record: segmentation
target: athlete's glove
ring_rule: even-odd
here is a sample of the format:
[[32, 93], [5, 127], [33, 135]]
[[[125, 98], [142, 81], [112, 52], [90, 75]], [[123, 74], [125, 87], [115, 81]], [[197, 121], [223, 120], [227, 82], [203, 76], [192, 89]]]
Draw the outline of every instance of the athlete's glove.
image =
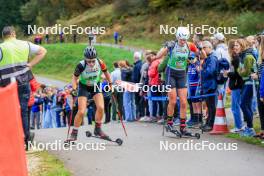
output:
[[169, 41], [165, 42], [164, 46], [169, 49], [172, 48], [174, 48], [175, 44], [175, 41]]
[[73, 89], [71, 93], [73, 95], [71, 96], [77, 97], [78, 95], [78, 94], [77, 90]]

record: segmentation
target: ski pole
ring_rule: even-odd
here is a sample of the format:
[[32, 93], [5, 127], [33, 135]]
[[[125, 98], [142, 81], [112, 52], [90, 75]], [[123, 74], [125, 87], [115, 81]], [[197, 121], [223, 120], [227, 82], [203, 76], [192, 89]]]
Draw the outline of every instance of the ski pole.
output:
[[[69, 135], [70, 129], [72, 122], [73, 110], [73, 106], [72, 109], [70, 115], [70, 121], [68, 123], [68, 128], [66, 141], [67, 140], [69, 139]], [[73, 105], [75, 104], [76, 100], [77, 99], [79, 98], [74, 97], [73, 100]]]
[[[119, 111], [120, 110], [117, 110], [119, 118], [123, 128], [125, 134], [127, 137], [127, 134], [125, 126], [123, 122], [123, 119]], [[117, 104], [117, 100], [115, 96], [115, 95], [112, 94], [112, 97], [115, 103], [116, 104]], [[98, 62], [101, 69], [102, 70], [101, 66], [100, 61], [97, 57], [96, 59]]]
[[118, 106], [120, 105], [117, 104], [117, 100], [115, 95], [113, 94], [112, 93], [112, 97], [113, 99], [115, 104], [118, 105], [116, 106], [116, 112], [117, 110], [118, 116], [119, 118], [123, 128], [125, 134], [127, 137], [127, 132], [125, 126], [123, 122], [123, 119], [121, 114], [119, 110], [118, 111], [118, 107], [117, 106]]

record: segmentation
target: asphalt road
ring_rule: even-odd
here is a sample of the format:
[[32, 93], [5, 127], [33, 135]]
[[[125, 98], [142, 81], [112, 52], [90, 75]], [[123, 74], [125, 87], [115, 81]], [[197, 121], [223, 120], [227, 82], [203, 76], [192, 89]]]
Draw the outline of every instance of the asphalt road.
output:
[[[72, 172], [74, 176], [166, 176], [176, 175], [183, 176], [247, 176], [249, 175], [254, 176], [263, 175], [264, 149], [260, 147], [241, 142], [221, 136], [212, 136], [208, 134], [202, 134], [200, 139], [177, 139], [174, 135], [167, 133], [162, 137], [162, 126], [154, 124], [134, 122], [135, 123], [126, 123], [129, 137], [125, 137], [121, 126], [115, 122], [111, 122], [103, 127], [106, 133], [110, 135], [113, 139], [119, 137], [124, 140], [123, 146], [117, 146], [116, 144], [92, 138], [87, 138], [84, 133], [87, 129], [92, 130], [92, 126], [84, 126], [80, 128], [78, 143], [88, 146], [86, 150], [78, 150], [77, 146], [70, 151], [57, 149], [49, 151], [58, 156]], [[43, 129], [36, 131], [35, 140], [40, 143], [46, 143], [58, 141], [62, 143], [66, 139], [67, 128], [62, 128], [58, 129]], [[67, 83], [37, 76], [37, 81], [62, 88]], [[228, 150], [210, 150], [209, 144], [211, 149], [217, 145]], [[196, 145], [201, 147], [195, 148], [186, 148], [188, 144]], [[228, 109], [227, 115], [228, 119], [233, 119]], [[165, 150], [164, 145], [172, 147]], [[201, 150], [202, 143], [205, 145], [203, 150]], [[164, 144], [162, 149], [160, 143]]]
[[[70, 151], [60, 150], [50, 151], [59, 157], [72, 172], [76, 176], [144, 176], [148, 175], [155, 176], [168, 176], [172, 175], [189, 176], [224, 176], [222, 175], [234, 176], [263, 175], [264, 149], [260, 147], [240, 142], [220, 136], [212, 136], [208, 134], [203, 134], [199, 140], [195, 139], [179, 139], [168, 133], [163, 138], [162, 133], [162, 126], [154, 124], [136, 122], [132, 123], [126, 123], [129, 137], [125, 137], [120, 124], [113, 122], [102, 127], [113, 138], [121, 137], [124, 141], [123, 146], [118, 146], [114, 143], [106, 142], [106, 146], [104, 141], [92, 138], [85, 137], [85, 130], [92, 130], [92, 126], [84, 126], [80, 128], [78, 143], [80, 143], [88, 145], [88, 150], [84, 150], [78, 151], [77, 145]], [[58, 140], [62, 141], [66, 138], [67, 128], [61, 128], [59, 129], [44, 129], [36, 131], [35, 141], [46, 143]], [[210, 144], [211, 148], [217, 144], [222, 145], [226, 145], [225, 150], [212, 150], [208, 147], [204, 147], [204, 150], [198, 150], [185, 148], [178, 146], [188, 142], [193, 144], [200, 143]], [[161, 142], [170, 144], [171, 148], [166, 151], [164, 147], [161, 149]], [[235, 147], [230, 147], [229, 145], [237, 146], [237, 151]], [[104, 145], [103, 147], [98, 147], [98, 145]], [[93, 151], [91, 149], [94, 144]]]

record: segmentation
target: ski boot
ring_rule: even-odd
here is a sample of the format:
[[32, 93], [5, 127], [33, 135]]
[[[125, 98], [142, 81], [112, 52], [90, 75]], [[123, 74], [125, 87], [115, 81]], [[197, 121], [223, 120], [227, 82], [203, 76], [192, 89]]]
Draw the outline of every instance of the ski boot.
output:
[[180, 137], [181, 139], [182, 136], [180, 132], [174, 128], [172, 119], [171, 121], [167, 121], [167, 124], [165, 126], [166, 132], [170, 132], [177, 136], [178, 137]]
[[94, 135], [102, 139], [111, 141], [110, 137], [103, 132], [101, 128], [101, 125], [96, 123], [94, 131]]
[[75, 144], [75, 142], [77, 139], [78, 134], [78, 130], [76, 129], [72, 129], [72, 131], [69, 138], [64, 142], [65, 144], [66, 145]]

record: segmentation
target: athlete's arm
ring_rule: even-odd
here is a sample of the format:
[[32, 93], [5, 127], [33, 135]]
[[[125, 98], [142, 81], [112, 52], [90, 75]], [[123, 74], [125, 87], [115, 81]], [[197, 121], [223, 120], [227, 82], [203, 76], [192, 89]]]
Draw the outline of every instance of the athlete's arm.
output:
[[103, 60], [99, 60], [100, 67], [105, 76], [108, 83], [111, 84], [112, 84], [111, 76], [107, 69], [107, 67]]
[[76, 90], [77, 89], [78, 81], [79, 77], [84, 70], [84, 66], [80, 63], [76, 66], [72, 79], [72, 84], [73, 90]]
[[164, 48], [166, 47], [163, 48], [158, 52], [156, 56], [154, 56], [154, 59], [160, 59], [166, 55], [167, 55], [168, 51], [168, 48]]
[[31, 68], [35, 65], [39, 63], [44, 57], [45, 56], [47, 51], [46, 50], [44, 47], [38, 45], [32, 44], [34, 43], [29, 43], [30, 56], [33, 56], [34, 54], [34, 57], [28, 64], [29, 67]]
[[76, 90], [77, 89], [78, 81], [78, 77], [77, 77], [73, 75], [72, 80], [72, 86], [73, 90]]

